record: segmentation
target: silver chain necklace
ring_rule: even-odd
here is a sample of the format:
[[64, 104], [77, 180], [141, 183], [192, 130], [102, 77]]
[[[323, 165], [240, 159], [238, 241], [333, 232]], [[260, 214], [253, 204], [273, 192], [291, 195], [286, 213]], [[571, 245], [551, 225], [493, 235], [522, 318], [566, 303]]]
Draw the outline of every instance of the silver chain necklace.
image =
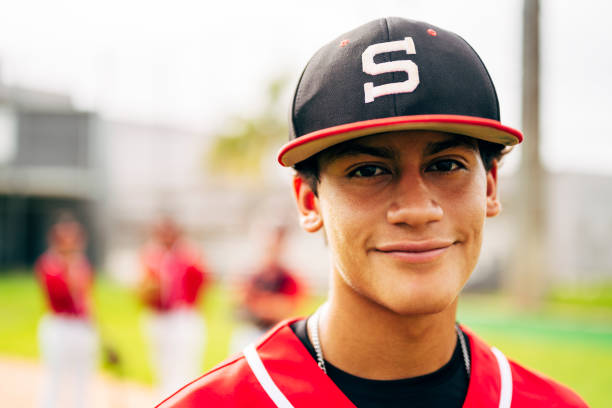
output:
[[[327, 374], [325, 363], [320, 343], [319, 334], [319, 324], [321, 307], [312, 315], [312, 330], [309, 330], [317, 358], [317, 364], [322, 371]], [[471, 364], [464, 335], [459, 326], [455, 323], [455, 328], [460, 344], [461, 350], [465, 365], [465, 368], [469, 378], [470, 376], [471, 368]]]

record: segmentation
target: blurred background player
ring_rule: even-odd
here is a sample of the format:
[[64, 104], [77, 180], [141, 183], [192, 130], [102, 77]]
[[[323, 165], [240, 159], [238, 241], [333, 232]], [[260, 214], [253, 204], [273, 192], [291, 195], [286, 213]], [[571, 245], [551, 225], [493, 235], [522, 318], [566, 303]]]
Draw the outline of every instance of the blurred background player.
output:
[[161, 218], [154, 226], [151, 239], [143, 248], [141, 253], [142, 277], [140, 288], [140, 297], [151, 312], [146, 321], [146, 329], [150, 342], [152, 363], [162, 394], [167, 395], [185, 382], [196, 377], [200, 373], [205, 340], [205, 323], [197, 308], [197, 303], [208, 281], [206, 269], [203, 264], [200, 253], [184, 236], [180, 228], [172, 218], [166, 216]]
[[96, 364], [97, 336], [91, 321], [91, 292], [93, 280], [92, 269], [84, 253], [86, 238], [82, 226], [69, 214], [65, 214], [50, 229], [48, 235], [49, 248], [38, 258], [35, 266], [36, 272], [49, 306], [49, 313], [42, 318], [39, 327], [39, 340], [42, 359], [46, 369], [41, 402], [42, 407], [86, 407], [88, 383], [95, 369]]
[[239, 291], [239, 315], [248, 324], [236, 331], [230, 348], [232, 352], [237, 352], [264, 333], [277, 323], [291, 316], [296, 314], [299, 303], [305, 293], [304, 286], [291, 270], [283, 265], [281, 259], [284, 252], [287, 235], [287, 227], [283, 225], [276, 225], [269, 231], [267, 239], [259, 266], [250, 274], [243, 286]]

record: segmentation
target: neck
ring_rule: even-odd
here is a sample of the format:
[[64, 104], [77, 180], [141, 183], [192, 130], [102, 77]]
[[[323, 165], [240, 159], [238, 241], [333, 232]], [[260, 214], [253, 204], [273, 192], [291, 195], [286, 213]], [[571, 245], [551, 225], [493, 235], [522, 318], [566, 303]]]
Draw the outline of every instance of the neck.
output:
[[335, 366], [349, 373], [360, 377], [379, 380], [386, 380], [415, 377], [436, 371], [450, 360], [457, 341], [455, 327], [456, 301], [438, 313], [410, 315], [399, 314], [362, 296], [342, 283], [333, 282], [329, 301], [321, 312], [319, 327], [321, 346], [325, 359]]

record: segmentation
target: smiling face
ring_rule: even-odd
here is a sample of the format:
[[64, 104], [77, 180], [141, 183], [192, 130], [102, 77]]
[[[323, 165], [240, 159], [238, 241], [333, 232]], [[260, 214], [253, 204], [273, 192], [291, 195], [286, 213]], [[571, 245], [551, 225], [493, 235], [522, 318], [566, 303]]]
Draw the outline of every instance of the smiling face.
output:
[[482, 242], [482, 232], [485, 216], [495, 216], [501, 209], [496, 197], [496, 167], [488, 172], [484, 168], [476, 142], [470, 138], [430, 131], [412, 131], [376, 135], [352, 140], [323, 152], [319, 159], [320, 180], [316, 197], [309, 185], [296, 176], [294, 186], [303, 228], [312, 233], [323, 227], [330, 247], [333, 272], [342, 289], [354, 296], [364, 297], [394, 312], [402, 315], [440, 312], [452, 304], [476, 265]]

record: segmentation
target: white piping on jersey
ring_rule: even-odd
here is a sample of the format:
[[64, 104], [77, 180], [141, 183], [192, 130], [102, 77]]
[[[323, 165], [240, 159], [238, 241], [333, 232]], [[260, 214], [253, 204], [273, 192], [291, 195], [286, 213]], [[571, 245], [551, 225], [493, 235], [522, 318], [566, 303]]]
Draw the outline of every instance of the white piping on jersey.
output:
[[500, 395], [499, 408], [511, 408], [512, 392], [512, 375], [510, 366], [508, 361], [504, 354], [496, 348], [492, 346], [491, 350], [496, 357], [500, 372], [501, 386]]
[[[279, 389], [270, 376], [256, 350], [254, 344], [250, 343], [243, 351], [247, 362], [261, 386], [277, 407], [282, 408], [294, 408], [293, 406]], [[512, 375], [510, 366], [508, 361], [504, 354], [495, 347], [490, 348], [496, 358], [499, 367], [501, 387], [500, 393], [499, 408], [510, 408], [512, 399]]]
[[277, 407], [282, 408], [293, 408], [293, 406], [276, 385], [270, 376], [257, 352], [253, 343], [252, 343], [244, 348], [243, 352], [247, 362], [254, 374], [256, 378], [266, 393], [272, 400]]

